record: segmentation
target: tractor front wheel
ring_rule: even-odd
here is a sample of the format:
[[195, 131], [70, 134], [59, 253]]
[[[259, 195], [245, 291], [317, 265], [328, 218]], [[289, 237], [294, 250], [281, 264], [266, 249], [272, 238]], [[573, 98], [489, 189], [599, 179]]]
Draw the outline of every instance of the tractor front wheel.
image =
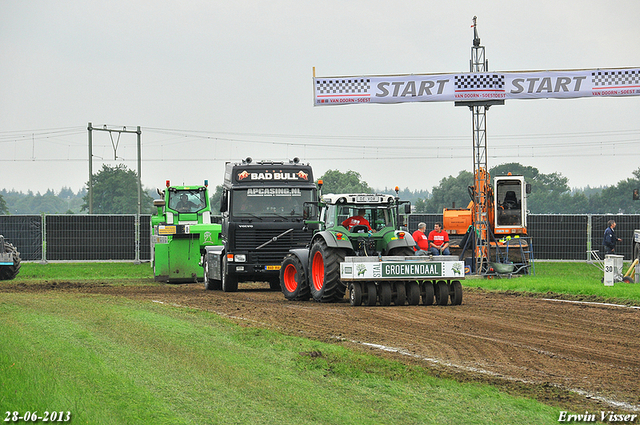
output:
[[310, 290], [306, 279], [306, 275], [302, 264], [298, 257], [292, 254], [288, 254], [283, 261], [280, 270], [280, 287], [286, 299], [294, 301], [305, 301], [309, 299], [310, 295]]

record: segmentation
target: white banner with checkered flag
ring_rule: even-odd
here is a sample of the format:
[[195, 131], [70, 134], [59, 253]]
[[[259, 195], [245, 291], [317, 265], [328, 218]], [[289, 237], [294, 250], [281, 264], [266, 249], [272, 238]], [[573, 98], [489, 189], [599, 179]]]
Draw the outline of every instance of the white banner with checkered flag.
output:
[[394, 76], [341, 77], [314, 78], [315, 106], [366, 103], [387, 103], [449, 101], [478, 101], [516, 99], [564, 98], [617, 96], [640, 96], [640, 68], [621, 68], [616, 69], [549, 71], [465, 73], [455, 74], [418, 74]]

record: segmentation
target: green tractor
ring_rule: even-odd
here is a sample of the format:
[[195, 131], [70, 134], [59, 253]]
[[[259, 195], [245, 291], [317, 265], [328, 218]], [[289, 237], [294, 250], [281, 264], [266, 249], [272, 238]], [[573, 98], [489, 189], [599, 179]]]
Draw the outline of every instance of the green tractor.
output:
[[210, 200], [208, 194], [208, 183], [205, 179], [204, 186], [171, 186], [167, 179], [165, 189], [157, 192], [162, 198], [154, 201], [154, 205], [157, 209], [157, 213], [152, 216], [151, 223], [152, 266], [155, 280], [173, 283], [202, 282], [204, 278], [204, 271], [201, 262], [206, 246], [222, 245], [220, 224], [212, 223]]
[[306, 203], [305, 213], [306, 217], [319, 217], [318, 221], [306, 221], [320, 225], [306, 249], [292, 249], [282, 262], [280, 272], [280, 282], [283, 295], [289, 300], [303, 301], [312, 297], [317, 302], [340, 302], [348, 290], [351, 305], [392, 305], [419, 304], [421, 297], [425, 305], [433, 305], [434, 297], [437, 304], [446, 305], [450, 296], [454, 305], [462, 302], [462, 287], [458, 279], [452, 282], [451, 278], [464, 278], [464, 263], [453, 256], [416, 256], [414, 250], [415, 242], [404, 226], [400, 206], [404, 215], [411, 213], [409, 201], [400, 201], [397, 196], [374, 194], [323, 195], [318, 203]]
[[21, 267], [21, 261], [20, 254], [14, 246], [10, 243], [5, 241], [4, 237], [0, 234], [0, 280], [10, 280], [16, 277]]

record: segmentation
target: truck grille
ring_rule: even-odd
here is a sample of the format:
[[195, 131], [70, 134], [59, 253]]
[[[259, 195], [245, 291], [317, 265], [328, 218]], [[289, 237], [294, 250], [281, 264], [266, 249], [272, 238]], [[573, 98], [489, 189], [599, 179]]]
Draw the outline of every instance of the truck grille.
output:
[[297, 248], [304, 248], [309, 242], [312, 235], [311, 231], [305, 231], [297, 229], [279, 238], [275, 241], [268, 244], [256, 251], [257, 247], [271, 240], [288, 229], [253, 229], [235, 229], [235, 251], [239, 252], [244, 251], [249, 252], [249, 256], [248, 261], [260, 264], [280, 264], [290, 249]]

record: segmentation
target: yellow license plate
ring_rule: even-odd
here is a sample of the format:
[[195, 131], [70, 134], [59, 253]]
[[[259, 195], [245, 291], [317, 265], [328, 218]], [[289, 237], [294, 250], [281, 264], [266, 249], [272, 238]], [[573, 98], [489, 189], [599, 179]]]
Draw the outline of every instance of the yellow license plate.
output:
[[271, 266], [266, 266], [266, 270], [280, 270], [281, 266], [279, 265], [269, 265]]

